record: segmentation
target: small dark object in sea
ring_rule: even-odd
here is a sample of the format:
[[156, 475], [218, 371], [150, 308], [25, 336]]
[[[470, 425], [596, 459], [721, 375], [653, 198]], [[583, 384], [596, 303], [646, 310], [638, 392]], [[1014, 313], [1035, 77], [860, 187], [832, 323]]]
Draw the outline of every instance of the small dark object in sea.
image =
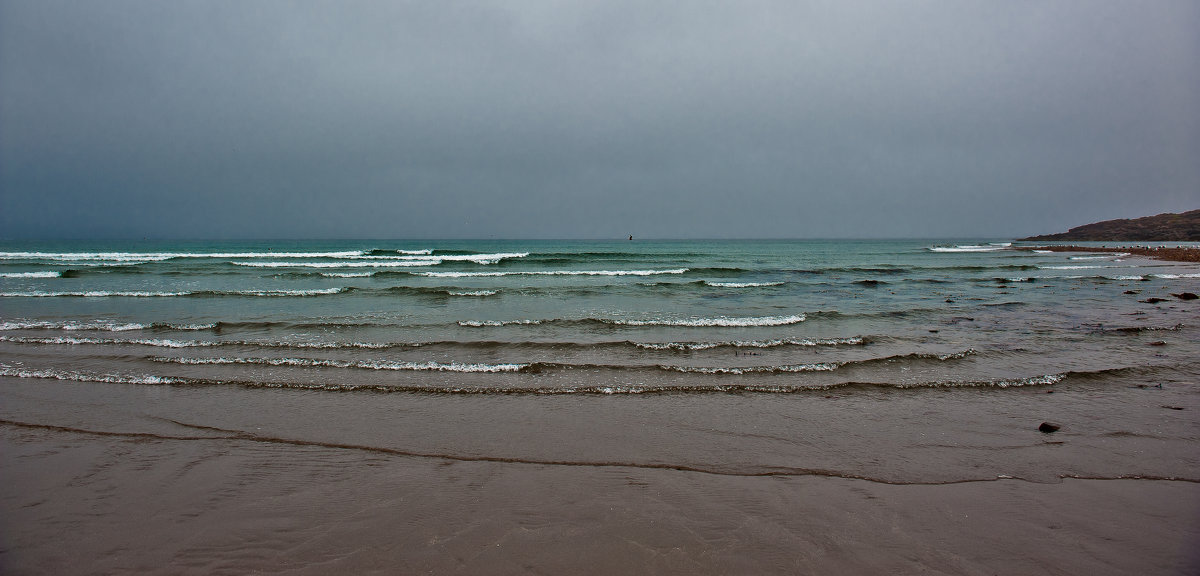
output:
[[1152, 297], [1144, 300], [1141, 300], [1140, 302], [1153, 304], [1155, 303], [1164, 302], [1167, 300], [1165, 299], [1156, 297]]
[[1197, 294], [1189, 292], [1182, 292], [1184, 293], [1173, 294], [1171, 295], [1182, 300], [1194, 300], [1200, 298]]
[[1161, 341], [1155, 341], [1148, 344], [1150, 346], [1165, 346], [1167, 342], [1159, 340]]
[[1051, 433], [1055, 432], [1059, 430], [1061, 426], [1057, 424], [1049, 422], [1042, 422], [1038, 428], [1039, 431], [1043, 433]]
[[937, 333], [940, 331], [937, 329], [929, 329], [928, 331], [931, 333]]
[[1186, 408], [1182, 407], [1167, 405], [1162, 405], [1162, 409], [1163, 408], [1174, 410], [1183, 410]]
[[948, 303], [952, 303], [955, 301], [952, 299], [946, 299], [945, 302]]
[[1129, 295], [1135, 295], [1140, 293], [1140, 290], [1128, 290], [1124, 292], [1124, 294]]

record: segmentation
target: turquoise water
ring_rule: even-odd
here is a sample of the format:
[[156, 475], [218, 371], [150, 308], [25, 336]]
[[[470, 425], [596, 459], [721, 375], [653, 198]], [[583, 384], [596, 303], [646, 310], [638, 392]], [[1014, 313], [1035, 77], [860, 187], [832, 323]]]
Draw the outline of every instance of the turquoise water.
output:
[[1177, 307], [1171, 293], [1198, 290], [1198, 266], [1133, 258], [1123, 253], [1041, 253], [1011, 249], [1006, 241], [291, 241], [255, 242], [10, 243], [0, 246], [0, 330], [4, 375], [145, 383], [236, 382], [246, 385], [452, 391], [618, 392], [740, 390], [783, 391], [865, 384], [892, 387], [1050, 385], [1072, 374], [1150, 369], [1188, 357], [1179, 350], [1167, 356], [1145, 344], [1171, 337], [1195, 346], [1195, 307]]

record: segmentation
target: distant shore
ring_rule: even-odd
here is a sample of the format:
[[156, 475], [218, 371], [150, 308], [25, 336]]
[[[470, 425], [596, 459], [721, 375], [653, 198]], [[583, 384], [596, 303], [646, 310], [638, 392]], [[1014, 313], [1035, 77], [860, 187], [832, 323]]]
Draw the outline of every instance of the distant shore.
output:
[[1053, 245], [1049, 246], [1030, 246], [1012, 247], [1016, 250], [1031, 251], [1040, 250], [1056, 252], [1089, 252], [1112, 253], [1116, 252], [1148, 257], [1155, 259], [1183, 262], [1200, 262], [1200, 249], [1192, 248], [1138, 247], [1119, 246], [1115, 247], [1093, 247]]

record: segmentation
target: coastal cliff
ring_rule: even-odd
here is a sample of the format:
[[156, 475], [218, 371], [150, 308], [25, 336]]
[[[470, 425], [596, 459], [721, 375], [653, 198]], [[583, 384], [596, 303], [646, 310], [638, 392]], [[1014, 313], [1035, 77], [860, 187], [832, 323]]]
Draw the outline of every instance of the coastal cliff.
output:
[[1182, 213], [1168, 213], [1133, 219], [1117, 219], [1071, 228], [1068, 232], [1030, 237], [1022, 240], [1038, 241], [1200, 241], [1200, 210], [1193, 210]]

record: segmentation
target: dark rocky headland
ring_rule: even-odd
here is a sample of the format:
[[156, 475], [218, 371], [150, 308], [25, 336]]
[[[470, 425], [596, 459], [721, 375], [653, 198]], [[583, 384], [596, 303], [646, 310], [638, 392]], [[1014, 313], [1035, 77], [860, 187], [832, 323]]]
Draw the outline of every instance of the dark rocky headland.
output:
[[[1177, 214], [1169, 213], [1134, 219], [1117, 219], [1075, 227], [1064, 233], [1036, 236], [1022, 239], [1022, 241], [1054, 241], [1157, 242], [1187, 242], [1200, 241], [1200, 209]], [[1059, 245], [1041, 245], [1014, 247], [1020, 250], [1045, 250], [1059, 252], [1099, 252], [1103, 253], [1118, 252], [1164, 260], [1187, 262], [1200, 262], [1200, 249], [1183, 247], [1121, 246], [1108, 247]]]
[[1142, 218], [1110, 220], [1071, 228], [1068, 232], [1030, 237], [1021, 239], [1027, 241], [1118, 241], [1122, 242], [1139, 241], [1174, 242], [1200, 241], [1200, 209], [1177, 214], [1167, 213]]

